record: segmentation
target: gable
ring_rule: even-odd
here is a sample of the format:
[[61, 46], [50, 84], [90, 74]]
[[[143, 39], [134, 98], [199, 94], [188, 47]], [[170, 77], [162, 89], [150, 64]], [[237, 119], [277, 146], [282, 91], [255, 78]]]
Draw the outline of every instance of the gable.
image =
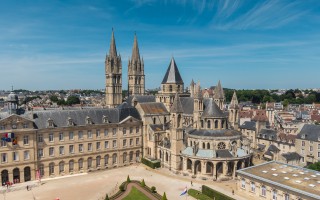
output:
[[25, 118], [15, 114], [13, 114], [5, 118], [0, 120], [0, 126], [2, 130], [20, 129], [30, 128], [34, 128], [33, 125], [33, 121], [29, 119]]

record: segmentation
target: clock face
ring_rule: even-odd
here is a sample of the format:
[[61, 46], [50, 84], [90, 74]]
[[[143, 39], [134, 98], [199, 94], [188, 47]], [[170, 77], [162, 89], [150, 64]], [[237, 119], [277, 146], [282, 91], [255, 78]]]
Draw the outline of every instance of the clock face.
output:
[[14, 123], [12, 126], [12, 129], [16, 129], [17, 127], [16, 123], [15, 125]]

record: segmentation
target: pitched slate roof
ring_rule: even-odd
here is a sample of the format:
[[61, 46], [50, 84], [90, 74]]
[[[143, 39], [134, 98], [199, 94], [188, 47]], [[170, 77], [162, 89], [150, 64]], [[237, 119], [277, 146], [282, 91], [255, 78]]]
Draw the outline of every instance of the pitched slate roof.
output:
[[129, 104], [132, 105], [133, 102], [132, 101], [134, 97], [136, 101], [137, 100], [138, 103], [155, 102], [156, 100], [156, 99], [154, 95], [132, 95], [125, 101]]
[[240, 126], [239, 127], [240, 129], [255, 130], [256, 130], [256, 122], [254, 121], [246, 121]]
[[217, 156], [219, 158], [232, 158], [233, 156], [230, 152], [229, 150], [225, 149], [221, 150], [216, 150]]
[[213, 99], [210, 99], [202, 115], [202, 117], [219, 117], [217, 118], [225, 117], [224, 113], [222, 111], [214, 101]]
[[152, 102], [148, 103], [141, 103], [140, 105], [142, 109], [146, 115], [154, 115], [169, 114], [169, 113], [163, 103], [159, 102]]
[[34, 113], [29, 112], [24, 115], [28, 117], [32, 114], [35, 125], [38, 129], [46, 128], [47, 126], [48, 119], [52, 119], [55, 127], [64, 127], [68, 126], [68, 119], [71, 118], [74, 125], [77, 126], [86, 125], [86, 118], [89, 117], [93, 124], [103, 124], [103, 118], [104, 116], [108, 117], [108, 121], [111, 123], [118, 123], [123, 120], [129, 116], [133, 117], [140, 120], [141, 118], [137, 110], [132, 107], [124, 106], [122, 107], [109, 109], [93, 108], [81, 110], [60, 110], [42, 111], [32, 112]]
[[184, 114], [191, 114], [189, 115], [193, 114], [194, 108], [194, 99], [191, 97], [180, 97], [181, 104], [184, 112]]
[[277, 138], [277, 132], [275, 130], [269, 129], [261, 129], [259, 135], [260, 138], [263, 138], [271, 140], [276, 140]]
[[278, 152], [281, 150], [275, 146], [276, 145], [271, 144], [268, 149], [268, 151], [273, 152]]
[[[309, 124], [305, 124], [302, 128], [299, 134], [297, 134], [297, 139], [309, 140], [310, 141], [320, 141], [320, 126], [316, 125]], [[305, 137], [306, 138], [302, 138], [303, 134]]]
[[303, 157], [299, 154], [295, 152], [290, 152], [281, 154], [286, 160], [286, 161], [299, 160]]
[[179, 95], [177, 94], [179, 93], [176, 93], [174, 101], [170, 109], [171, 112], [174, 113], [183, 113], [183, 110]]
[[181, 77], [180, 73], [173, 57], [172, 58], [167, 70], [162, 82], [162, 84], [168, 83], [172, 83], [183, 84], [183, 81]]
[[215, 137], [232, 136], [240, 136], [241, 134], [240, 132], [233, 130], [225, 129], [219, 130], [215, 130], [197, 129], [193, 129], [187, 132], [189, 133], [187, 134], [191, 135], [200, 136], [211, 137]]

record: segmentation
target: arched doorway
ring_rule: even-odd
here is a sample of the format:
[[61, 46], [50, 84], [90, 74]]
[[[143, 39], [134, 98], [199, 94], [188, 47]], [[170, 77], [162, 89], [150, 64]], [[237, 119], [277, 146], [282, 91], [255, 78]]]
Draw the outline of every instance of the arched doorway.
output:
[[213, 173], [213, 164], [211, 162], [207, 162], [206, 165], [206, 173], [212, 175]]
[[195, 163], [194, 167], [195, 166], [194, 170], [195, 168], [194, 172], [195, 176], [197, 173], [201, 173], [201, 163], [198, 159]]
[[223, 173], [223, 164], [224, 163], [220, 162], [218, 164], [217, 162], [216, 169], [216, 180], [219, 176], [219, 175]]
[[25, 167], [24, 170], [24, 181], [26, 182], [31, 180], [31, 168], [29, 167]]
[[189, 158], [187, 161], [187, 170], [192, 170], [192, 162]]
[[14, 170], [13, 168], [13, 179], [14, 183], [19, 183], [20, 181], [20, 172], [19, 168], [15, 168]]
[[240, 159], [237, 164], [237, 170], [241, 169], [242, 163], [242, 161]]
[[2, 170], [1, 175], [1, 180], [2, 182], [1, 181], [2, 184], [8, 182], [9, 180], [8, 170]]

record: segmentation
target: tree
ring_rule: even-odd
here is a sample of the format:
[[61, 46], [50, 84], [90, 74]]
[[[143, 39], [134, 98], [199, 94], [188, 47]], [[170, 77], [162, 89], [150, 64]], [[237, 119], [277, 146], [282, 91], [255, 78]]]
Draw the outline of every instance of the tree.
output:
[[156, 193], [156, 188], [157, 187], [153, 186], [150, 188], [152, 193]]
[[283, 104], [284, 107], [286, 108], [289, 104], [289, 100], [288, 99], [284, 99]]
[[57, 96], [56, 95], [52, 95], [51, 97], [50, 95], [50, 100], [53, 102], [58, 102], [59, 100]]
[[129, 175], [127, 177], [127, 183], [130, 183], [131, 181]]
[[141, 184], [142, 187], [145, 187], [146, 185], [144, 179], [142, 179]]
[[119, 187], [120, 191], [125, 191], [125, 188], [123, 184], [122, 183]]
[[66, 103], [67, 105], [80, 104], [80, 99], [76, 96], [69, 96], [67, 99]]
[[307, 166], [307, 168], [313, 170], [320, 171], [320, 162], [316, 162], [316, 163], [311, 164]]
[[104, 200], [109, 200], [108, 194], [107, 193]]
[[162, 197], [162, 200], [167, 200], [166, 194], [165, 191]]

